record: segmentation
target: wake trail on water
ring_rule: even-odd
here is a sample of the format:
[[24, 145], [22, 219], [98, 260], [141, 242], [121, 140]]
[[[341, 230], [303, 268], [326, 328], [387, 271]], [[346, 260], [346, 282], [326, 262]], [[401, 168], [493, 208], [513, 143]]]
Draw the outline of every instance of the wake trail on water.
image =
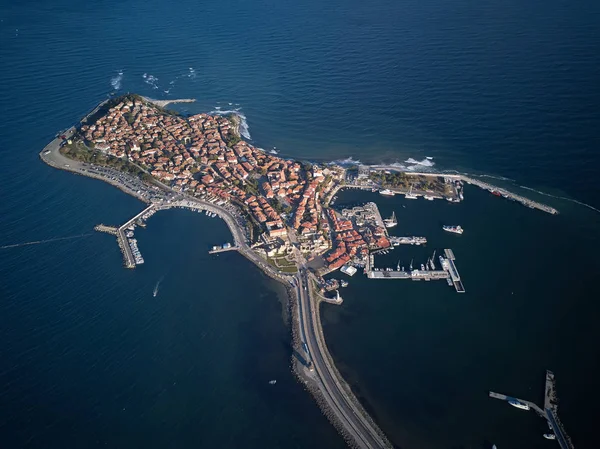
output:
[[551, 194], [538, 190], [525, 186], [516, 184], [514, 180], [506, 177], [489, 175], [477, 175], [465, 173], [461, 173], [457, 171], [451, 170], [446, 172], [454, 172], [458, 174], [461, 174], [472, 177], [477, 177], [481, 178], [484, 177], [513, 182], [513, 185], [526, 190], [534, 192], [541, 195], [570, 202], [583, 206], [599, 213], [600, 213], [600, 209], [588, 204], [578, 200], [562, 196], [555, 195]]
[[0, 246], [0, 249], [5, 249], [25, 246], [32, 245], [47, 243], [64, 240], [80, 238], [87, 237], [93, 235], [92, 233], [87, 233], [89, 234], [84, 234], [72, 236], [48, 239], [37, 241], [26, 242], [8, 245]]
[[583, 206], [600, 213], [600, 209], [594, 207], [588, 204], [571, 198], [560, 196], [550, 194], [528, 187], [519, 185], [519, 187], [542, 195], [571, 202]]

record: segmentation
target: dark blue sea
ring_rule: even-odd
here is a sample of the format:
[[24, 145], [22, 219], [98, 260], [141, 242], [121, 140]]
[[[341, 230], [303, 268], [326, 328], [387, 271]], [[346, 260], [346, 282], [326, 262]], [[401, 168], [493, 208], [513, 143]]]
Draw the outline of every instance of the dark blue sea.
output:
[[[230, 238], [223, 222], [180, 209], [158, 213], [136, 234], [146, 265], [132, 271], [122, 269], [120, 252], [111, 237], [91, 230], [97, 223], [118, 224], [141, 211], [143, 204], [106, 184], [52, 169], [39, 160], [38, 153], [58, 131], [71, 125], [108, 95], [133, 92], [157, 98], [197, 98], [197, 103], [177, 106], [181, 112], [236, 110], [246, 117], [245, 135], [258, 147], [299, 159], [397, 163], [413, 170], [453, 170], [480, 175], [555, 206], [562, 214], [552, 217], [467, 186], [463, 204], [415, 201], [350, 192], [340, 195], [339, 205], [375, 199], [385, 215], [397, 212], [397, 235], [424, 235], [430, 240], [426, 248], [402, 248], [375, 259], [380, 267], [424, 262], [434, 249], [453, 248], [467, 292], [459, 296], [443, 282], [369, 281], [358, 273], [343, 292], [343, 306], [323, 306], [323, 323], [328, 344], [342, 374], [394, 444], [402, 449], [544, 448], [554, 444], [541, 438], [548, 428], [541, 418], [487, 397], [490, 389], [542, 403], [545, 369], [555, 371], [560, 402], [559, 415], [577, 448], [600, 448], [597, 419], [600, 325], [598, 304], [600, 177], [600, 3], [593, 0], [478, 0], [269, 1], [169, 2], [164, 0], [77, 2], [71, 0], [8, 2], [0, 1], [0, 416], [0, 448], [147, 447], [343, 448], [345, 443], [291, 372], [291, 330], [282, 289], [238, 254], [207, 255], [207, 249]], [[441, 232], [441, 224], [461, 224], [466, 230], [462, 237]], [[79, 238], [7, 248], [3, 246], [72, 236]], [[151, 294], [160, 280], [158, 296]]]

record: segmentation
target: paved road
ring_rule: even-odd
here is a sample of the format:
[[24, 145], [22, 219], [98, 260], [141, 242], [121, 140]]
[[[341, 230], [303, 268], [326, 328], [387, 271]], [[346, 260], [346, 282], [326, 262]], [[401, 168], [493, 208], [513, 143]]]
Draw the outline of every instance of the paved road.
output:
[[310, 360], [313, 364], [318, 385], [325, 399], [333, 412], [337, 416], [339, 421], [358, 446], [362, 448], [387, 448], [392, 447], [379, 433], [377, 428], [363, 415], [364, 411], [359, 408], [348, 396], [336, 374], [325, 358], [329, 357], [319, 340], [320, 324], [315, 308], [319, 306], [313, 303], [310, 292], [310, 282], [305, 268], [301, 268], [296, 276], [297, 281], [302, 337], [310, 353]]

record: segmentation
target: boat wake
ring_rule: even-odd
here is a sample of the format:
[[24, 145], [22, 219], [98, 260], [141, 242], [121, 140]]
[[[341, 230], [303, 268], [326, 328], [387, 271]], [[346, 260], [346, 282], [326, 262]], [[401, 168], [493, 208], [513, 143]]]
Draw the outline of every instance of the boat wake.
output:
[[532, 188], [520, 185], [518, 187], [522, 188], [526, 190], [532, 191], [541, 195], [542, 195], [554, 198], [571, 202], [583, 206], [600, 213], [600, 209], [597, 208], [588, 204], [571, 198], [560, 196], [549, 194]]
[[72, 236], [62, 237], [43, 240], [37, 241], [33, 241], [20, 243], [1, 246], [0, 245], [0, 249], [5, 249], [33, 245], [53, 242], [65, 240], [81, 238], [86, 237], [93, 235], [92, 233], [87, 233], [89, 234], [84, 234]]
[[153, 297], [155, 297], [157, 296], [159, 292], [159, 288], [160, 284], [164, 278], [164, 276], [160, 278], [156, 284], [153, 291]]

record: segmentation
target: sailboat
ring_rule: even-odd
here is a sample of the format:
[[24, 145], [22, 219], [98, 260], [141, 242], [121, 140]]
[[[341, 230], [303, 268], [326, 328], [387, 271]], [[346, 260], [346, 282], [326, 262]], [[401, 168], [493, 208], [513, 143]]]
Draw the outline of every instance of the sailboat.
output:
[[412, 194], [412, 185], [411, 185], [408, 193], [405, 194], [405, 198], [408, 199], [418, 199], [418, 197], [416, 195]]
[[387, 228], [391, 228], [396, 226], [397, 224], [397, 220], [395, 214], [395, 212], [394, 211], [392, 215], [390, 218], [384, 219], [384, 223]]

